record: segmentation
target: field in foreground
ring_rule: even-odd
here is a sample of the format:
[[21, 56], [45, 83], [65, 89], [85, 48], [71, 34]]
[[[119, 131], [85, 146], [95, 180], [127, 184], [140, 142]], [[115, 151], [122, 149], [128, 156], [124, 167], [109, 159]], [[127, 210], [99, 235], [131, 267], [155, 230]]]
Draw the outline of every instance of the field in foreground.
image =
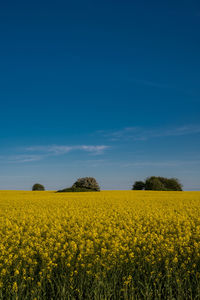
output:
[[0, 299], [166, 299], [200, 299], [200, 192], [185, 192], [109, 191], [93, 193], [72, 193], [1, 191], [0, 196]]

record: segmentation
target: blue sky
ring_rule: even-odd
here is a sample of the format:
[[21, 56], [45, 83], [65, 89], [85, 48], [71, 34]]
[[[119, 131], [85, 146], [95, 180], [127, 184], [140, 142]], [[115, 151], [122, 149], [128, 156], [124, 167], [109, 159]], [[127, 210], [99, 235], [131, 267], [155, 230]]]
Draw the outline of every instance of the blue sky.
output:
[[0, 17], [0, 99], [1, 103], [0, 120], [0, 189], [20, 189], [29, 190], [35, 182], [41, 182], [48, 189], [57, 189], [71, 185], [79, 176], [95, 176], [103, 189], [130, 189], [134, 181], [155, 175], [180, 178], [185, 190], [200, 190], [200, 184], [200, 19], [200, 1], [39, 1], [35, 1], [5, 1], [1, 4]]

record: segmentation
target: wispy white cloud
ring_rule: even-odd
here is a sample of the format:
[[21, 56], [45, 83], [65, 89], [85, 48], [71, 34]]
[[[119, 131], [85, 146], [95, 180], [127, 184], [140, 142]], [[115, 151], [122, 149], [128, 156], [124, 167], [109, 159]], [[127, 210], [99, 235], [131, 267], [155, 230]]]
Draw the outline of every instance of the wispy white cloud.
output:
[[75, 146], [59, 145], [50, 145], [46, 146], [37, 146], [27, 147], [25, 151], [34, 152], [45, 154], [48, 155], [62, 155], [72, 151], [78, 151], [76, 150], [82, 151], [89, 152], [95, 155], [102, 154], [105, 150], [109, 148], [109, 146], [103, 145], [79, 145]]
[[105, 150], [106, 150], [111, 147], [110, 146], [104, 145], [80, 145], [76, 146], [58, 145], [49, 145], [45, 146], [32, 146], [21, 149], [18, 149], [17, 154], [5, 155], [1, 155], [0, 158], [0, 163], [23, 163], [34, 162], [39, 161], [52, 156], [57, 156], [64, 155], [70, 152], [77, 151], [81, 151], [90, 153], [92, 155], [99, 155], [103, 154]]
[[162, 89], [165, 88], [163, 89], [167, 88], [171, 88], [171, 86], [167, 84], [163, 83], [161, 83], [149, 80], [141, 80], [133, 78], [132, 78], [129, 80], [135, 83], [140, 85], [144, 85], [146, 86], [160, 88]]
[[45, 154], [56, 155], [60, 155], [65, 154], [71, 151], [72, 151], [73, 147], [67, 146], [49, 145], [47, 146], [32, 146], [25, 148], [25, 151], [36, 153], [40, 153], [44, 155]]
[[146, 87], [164, 90], [169, 90], [183, 94], [185, 94], [189, 96], [196, 96], [196, 92], [192, 90], [188, 87], [185, 87], [183, 88], [176, 85], [174, 85], [170, 83], [163, 82], [150, 80], [133, 78], [129, 78], [128, 81], [138, 86]]
[[175, 161], [141, 161], [131, 162], [125, 163], [120, 166], [125, 167], [156, 167], [160, 168], [173, 167], [178, 167], [191, 165], [195, 165], [200, 164], [200, 160], [187, 160], [179, 161], [181, 160], [177, 160]]
[[132, 137], [140, 131], [142, 129], [139, 127], [126, 127], [119, 130], [103, 131], [98, 131], [98, 133], [106, 138], [107, 138], [112, 141], [117, 141], [123, 139], [127, 137]]
[[196, 134], [200, 133], [200, 125], [184, 125], [186, 126], [176, 127], [176, 128], [152, 130], [144, 130], [135, 137], [136, 140], [146, 140], [152, 138], [170, 137], [177, 136], [182, 136]]
[[166, 129], [167, 128], [152, 129], [148, 129], [140, 127], [127, 127], [120, 130], [112, 131], [101, 131], [101, 133], [100, 134], [107, 138], [111, 141], [127, 140], [142, 141], [154, 138], [170, 137], [177, 136], [182, 136], [196, 134], [200, 133], [200, 125], [185, 125], [183, 126]]
[[20, 155], [15, 155], [5, 156], [1, 157], [0, 161], [2, 162], [11, 163], [22, 163], [38, 161], [42, 159], [43, 157], [42, 155], [38, 155], [30, 154], [32, 155], [24, 154], [18, 154]]

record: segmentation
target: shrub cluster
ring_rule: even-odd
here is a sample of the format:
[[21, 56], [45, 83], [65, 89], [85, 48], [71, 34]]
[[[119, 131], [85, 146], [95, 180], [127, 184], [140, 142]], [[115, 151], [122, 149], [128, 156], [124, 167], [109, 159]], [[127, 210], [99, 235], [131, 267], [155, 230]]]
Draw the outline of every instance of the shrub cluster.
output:
[[39, 183], [37, 183], [33, 185], [32, 190], [33, 191], [44, 191], [45, 189], [43, 185]]
[[100, 188], [95, 178], [91, 177], [83, 177], [85, 178], [80, 178], [71, 186], [73, 187], [62, 189], [64, 190], [60, 190], [57, 192], [85, 192], [96, 191], [100, 191]]
[[151, 176], [146, 179], [145, 182], [141, 181], [136, 181], [134, 184], [132, 189], [135, 190], [146, 190], [165, 191], [182, 191], [182, 186], [178, 179], [174, 178], [170, 178]]
[[145, 187], [145, 183], [142, 181], [136, 181], [133, 186], [133, 190], [143, 190]]
[[[133, 185], [132, 190], [146, 190], [165, 191], [182, 191], [182, 186], [178, 179], [174, 178], [169, 178], [152, 176], [147, 178], [144, 182], [142, 181], [136, 181]], [[79, 178], [72, 186], [61, 190], [58, 190], [58, 192], [83, 192], [100, 191], [100, 188], [95, 178], [91, 177], [82, 177], [84, 178]], [[33, 185], [32, 190], [35, 191], [44, 191], [45, 189], [43, 185], [38, 183], [37, 183]]]

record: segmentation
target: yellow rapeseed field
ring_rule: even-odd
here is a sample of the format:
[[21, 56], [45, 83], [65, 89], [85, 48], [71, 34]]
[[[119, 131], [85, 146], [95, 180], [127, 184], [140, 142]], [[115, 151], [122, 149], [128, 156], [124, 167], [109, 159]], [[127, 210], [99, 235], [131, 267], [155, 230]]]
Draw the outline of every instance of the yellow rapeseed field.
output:
[[200, 192], [163, 192], [141, 191], [108, 191], [83, 193], [27, 192], [21, 191], [0, 191], [0, 299], [166, 299], [200, 299]]

